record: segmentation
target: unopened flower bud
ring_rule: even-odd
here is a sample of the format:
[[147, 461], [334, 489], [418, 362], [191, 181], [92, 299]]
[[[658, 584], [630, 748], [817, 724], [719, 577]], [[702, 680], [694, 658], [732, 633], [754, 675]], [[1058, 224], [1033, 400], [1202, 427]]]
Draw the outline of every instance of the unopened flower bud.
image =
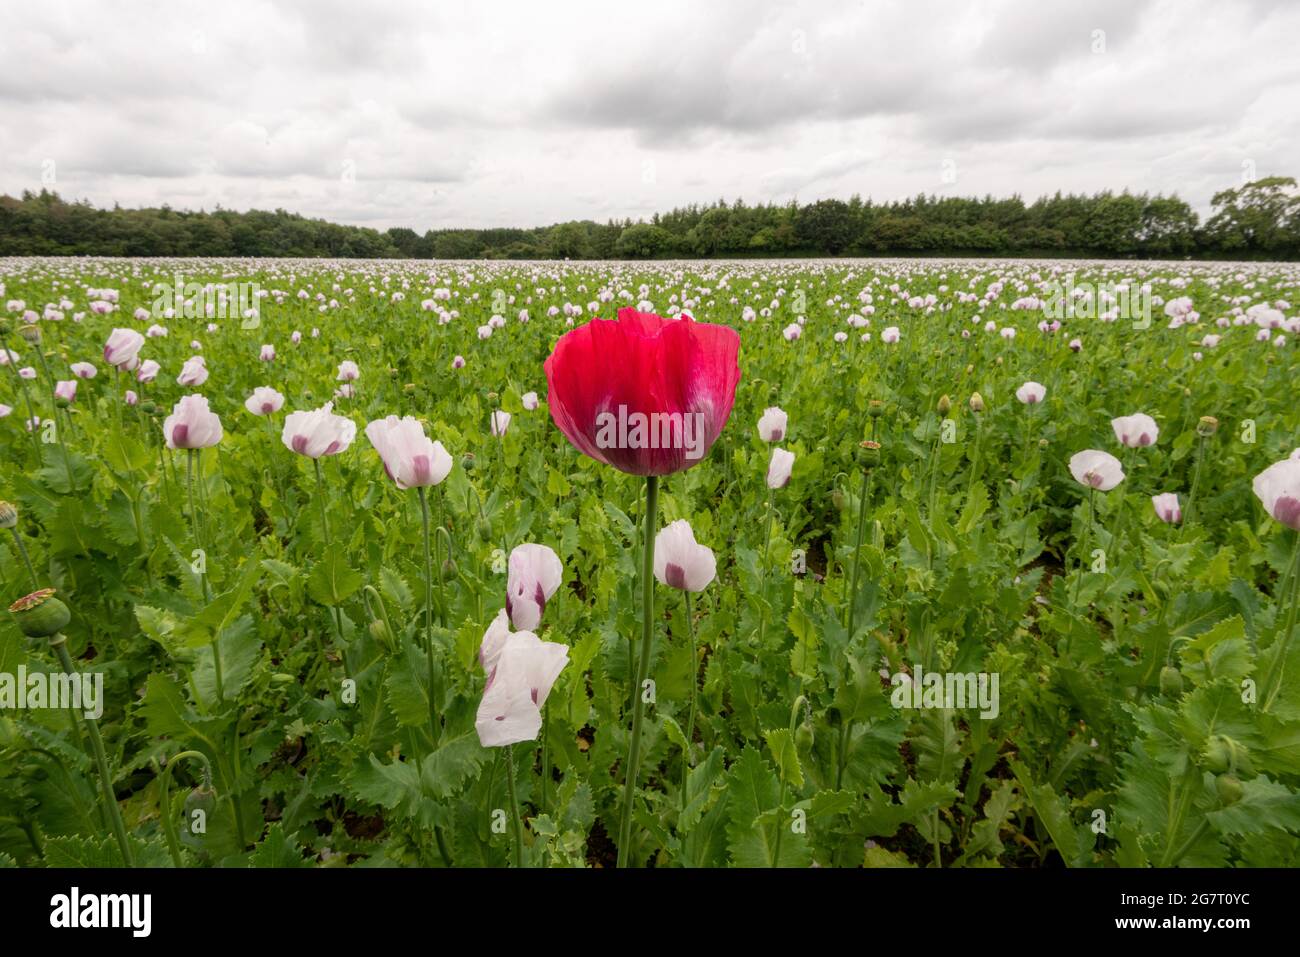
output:
[[19, 335], [27, 342], [33, 344], [39, 344], [41, 341], [41, 331], [36, 325], [24, 325], [19, 328]]
[[1240, 780], [1232, 774], [1221, 774], [1215, 778], [1216, 791], [1222, 805], [1226, 807], [1235, 804], [1243, 797], [1244, 789]]
[[449, 582], [455, 579], [458, 573], [457, 565], [453, 559], [448, 558], [443, 561], [441, 568], [441, 573], [442, 581]]
[[1183, 690], [1183, 679], [1179, 670], [1173, 666], [1167, 665], [1159, 673], [1159, 686], [1162, 694], [1167, 697], [1179, 697]]
[[969, 404], [970, 408], [973, 412], [980, 413], [985, 410], [985, 404], [983, 398], [978, 392], [973, 392], [969, 400]]
[[16, 526], [18, 518], [17, 509], [13, 504], [7, 501], [0, 501], [0, 528], [12, 528]]
[[937, 411], [940, 416], [947, 416], [950, 412], [952, 403], [950, 398], [946, 393], [939, 398], [937, 406]]
[[381, 619], [374, 619], [369, 623], [368, 630], [372, 639], [383, 648], [391, 648], [391, 633], [386, 623]]

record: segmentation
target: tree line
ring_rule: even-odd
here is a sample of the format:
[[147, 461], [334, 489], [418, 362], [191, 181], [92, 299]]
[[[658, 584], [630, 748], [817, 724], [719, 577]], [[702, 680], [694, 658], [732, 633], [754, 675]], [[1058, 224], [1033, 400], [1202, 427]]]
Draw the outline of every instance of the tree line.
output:
[[859, 198], [749, 205], [740, 200], [676, 208], [646, 220], [574, 221], [534, 228], [430, 229], [422, 235], [407, 227], [378, 230], [311, 219], [285, 211], [180, 211], [169, 208], [99, 209], [86, 202], [68, 202], [52, 191], [25, 192], [18, 198], [0, 194], [0, 255], [204, 256], [459, 259], [630, 259], [831, 256], [1050, 256], [1128, 258], [1170, 257], [1300, 259], [1300, 198], [1294, 177], [1268, 177], [1223, 190], [1212, 198], [1212, 214], [1203, 224], [1188, 203], [1175, 196], [1104, 192], [1089, 195], [1056, 193], [1027, 204], [1020, 198], [919, 196], [883, 204]]

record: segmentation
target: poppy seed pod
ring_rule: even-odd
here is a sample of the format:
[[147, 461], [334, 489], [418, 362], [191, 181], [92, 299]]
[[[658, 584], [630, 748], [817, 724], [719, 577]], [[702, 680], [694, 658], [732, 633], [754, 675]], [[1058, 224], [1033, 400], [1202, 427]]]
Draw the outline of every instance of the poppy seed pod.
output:
[[985, 404], [983, 398], [978, 392], [973, 392], [969, 400], [969, 406], [972, 411], [978, 413], [982, 413], [985, 409]]
[[870, 439], [859, 443], [855, 455], [857, 464], [865, 470], [879, 466], [881, 459], [881, 444]]
[[937, 405], [937, 411], [940, 416], [946, 416], [950, 413], [952, 404], [949, 396], [946, 393], [939, 398]]
[[17, 525], [18, 515], [16, 507], [11, 503], [7, 501], [0, 501], [0, 528], [13, 528]]
[[58, 634], [68, 623], [71, 617], [70, 611], [64, 603], [55, 597], [55, 589], [46, 587], [17, 600], [8, 608], [24, 635], [30, 638], [51, 637]]
[[1199, 420], [1196, 429], [1197, 434], [1204, 439], [1214, 435], [1219, 427], [1219, 423], [1216, 417], [1210, 416], [1202, 416]]
[[462, 456], [461, 462], [462, 468], [466, 471], [472, 471], [475, 467], [476, 459], [473, 453], [467, 453]]
[[882, 401], [877, 399], [873, 399], [869, 401], [868, 410], [868, 415], [873, 418], [877, 418], [883, 415], [884, 411]]

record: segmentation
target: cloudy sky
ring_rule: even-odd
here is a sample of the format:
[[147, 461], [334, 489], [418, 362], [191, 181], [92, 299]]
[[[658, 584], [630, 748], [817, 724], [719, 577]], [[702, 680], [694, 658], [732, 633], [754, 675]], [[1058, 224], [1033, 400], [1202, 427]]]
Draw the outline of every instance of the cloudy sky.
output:
[[1300, 174], [1300, 4], [1277, 0], [1101, 0], [794, 2], [663, 0], [635, 5], [605, 2], [250, 2], [110, 3], [50, 0], [8, 5], [0, 41], [0, 193], [46, 187], [99, 205], [276, 208], [374, 227], [535, 225], [580, 218], [639, 217], [677, 205], [739, 196], [750, 202], [862, 195], [885, 200], [926, 193], [970, 195], [1130, 189], [1179, 193], [1203, 211], [1213, 193], [1253, 175]]

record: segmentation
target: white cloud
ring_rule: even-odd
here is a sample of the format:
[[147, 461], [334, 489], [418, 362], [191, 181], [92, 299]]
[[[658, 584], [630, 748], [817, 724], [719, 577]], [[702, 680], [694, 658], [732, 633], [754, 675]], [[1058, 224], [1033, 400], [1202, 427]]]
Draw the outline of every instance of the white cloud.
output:
[[629, 8], [581, 0], [561, 6], [512, 1], [451, 7], [427, 3], [185, 2], [112, 6], [73, 0], [11, 10], [0, 40], [0, 193], [40, 188], [46, 160], [53, 160], [59, 192], [101, 204], [286, 208], [312, 216], [376, 226], [533, 225], [573, 218], [635, 217], [687, 203], [742, 196], [753, 203], [857, 194], [883, 201], [921, 192], [1034, 196], [1059, 190], [1130, 189], [1179, 193], [1204, 210], [1212, 193], [1238, 181], [1245, 161], [1261, 174], [1300, 174], [1297, 165], [1300, 7], [1280, 2], [1112, 0], [1064, 5], [1018, 0], [962, 4], [907, 0], [857, 4], [671, 0]]

